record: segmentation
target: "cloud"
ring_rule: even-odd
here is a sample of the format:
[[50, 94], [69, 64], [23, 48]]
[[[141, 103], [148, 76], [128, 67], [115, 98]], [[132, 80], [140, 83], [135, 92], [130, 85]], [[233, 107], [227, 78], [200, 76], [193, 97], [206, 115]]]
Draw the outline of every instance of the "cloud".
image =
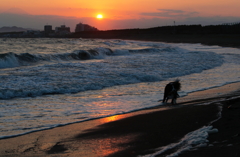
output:
[[157, 12], [147, 12], [141, 13], [141, 15], [153, 17], [164, 18], [185, 18], [194, 16], [198, 15], [198, 12], [189, 12], [181, 10], [164, 9], [158, 9]]
[[11, 8], [7, 10], [6, 10], [3, 12], [1, 13], [14, 14], [30, 14], [25, 11], [19, 8]]
[[165, 9], [157, 9], [161, 12], [170, 13], [175, 13], [179, 14], [180, 12], [180, 14], [185, 13], [185, 11], [179, 10]]

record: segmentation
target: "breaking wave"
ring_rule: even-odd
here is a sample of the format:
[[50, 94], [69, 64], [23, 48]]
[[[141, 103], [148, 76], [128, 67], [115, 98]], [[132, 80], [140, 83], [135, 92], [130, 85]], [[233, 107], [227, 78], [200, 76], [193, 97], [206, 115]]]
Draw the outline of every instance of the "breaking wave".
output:
[[[112, 56], [101, 60], [88, 62], [60, 62], [52, 64], [44, 64], [37, 66], [33, 66], [11, 71], [11, 75], [1, 75], [1, 79], [4, 80], [0, 89], [0, 99], [8, 99], [16, 97], [33, 97], [42, 95], [71, 93], [75, 93], [90, 90], [97, 90], [118, 85], [135, 84], [133, 83], [162, 81], [168, 78], [177, 77], [194, 73], [200, 73], [204, 70], [210, 69], [219, 66], [223, 63], [222, 57], [212, 52], [182, 52], [184, 51], [167, 53], [147, 53], [143, 54], [139, 53], [135, 54], [120, 56], [114, 56], [113, 54], [117, 55], [126, 53], [125, 50], [116, 50], [112, 52], [108, 50], [109, 53], [104, 53]], [[76, 51], [67, 55], [63, 54], [57, 56], [58, 59], [65, 60], [73, 60], [95, 58], [99, 57], [100, 51], [80, 51]], [[46, 59], [46, 56], [44, 59], [40, 57], [34, 57], [34, 55], [25, 55], [26, 57], [20, 61], [32, 62]], [[19, 60], [20, 55], [10, 54]]]
[[173, 48], [152, 48], [132, 49], [113, 49], [101, 47], [96, 48], [88, 50], [75, 50], [70, 53], [65, 53], [45, 54], [37, 54], [23, 53], [17, 54], [12, 52], [1, 54], [0, 55], [0, 69], [6, 68], [10, 68], [22, 66], [26, 66], [36, 64], [43, 62], [51, 62], [58, 61], [56, 62], [62, 61], [81, 60], [100, 59], [106, 57], [104, 56], [117, 55], [115, 56], [123, 55], [127, 55], [131, 53], [139, 53], [160, 52], [171, 52], [178, 51], [177, 49]]
[[38, 62], [44, 61], [48, 62], [55, 61], [61, 61], [80, 60], [84, 60], [100, 58], [105, 55], [110, 55], [114, 52], [110, 49], [106, 48], [97, 48], [99, 49], [83, 50], [76, 50], [71, 53], [55, 54], [34, 54], [26, 53], [16, 54], [12, 52], [7, 53], [3, 54], [0, 54], [0, 68], [10, 68], [14, 67], [30, 65], [40, 63]]

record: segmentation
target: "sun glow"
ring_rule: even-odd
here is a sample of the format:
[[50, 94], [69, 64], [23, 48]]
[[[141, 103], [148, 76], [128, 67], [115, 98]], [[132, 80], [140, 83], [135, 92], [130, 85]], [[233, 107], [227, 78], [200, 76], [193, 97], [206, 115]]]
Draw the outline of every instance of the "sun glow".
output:
[[103, 15], [101, 14], [99, 14], [95, 17], [98, 19], [102, 19], [103, 17]]

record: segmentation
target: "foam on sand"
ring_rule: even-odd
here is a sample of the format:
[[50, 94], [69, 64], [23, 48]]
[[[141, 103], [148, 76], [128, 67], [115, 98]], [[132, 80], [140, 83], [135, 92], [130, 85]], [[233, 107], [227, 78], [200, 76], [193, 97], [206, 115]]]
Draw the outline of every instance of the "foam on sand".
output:
[[[217, 131], [219, 130], [210, 125], [213, 123], [219, 120], [222, 116], [221, 111], [222, 113], [222, 104], [219, 102], [218, 101], [219, 107], [218, 105], [219, 111], [217, 115], [217, 119], [214, 120], [209, 123], [209, 126], [203, 126], [203, 127], [189, 133], [184, 136], [179, 142], [170, 144], [169, 145], [158, 148], [157, 148], [155, 153], [142, 156], [140, 157], [155, 157], [155, 156], [163, 154], [168, 151], [168, 152], [166, 155], [166, 157], [175, 157], [184, 152], [200, 148], [201, 147], [207, 147], [209, 142], [207, 139], [209, 135], [210, 134], [219, 132]], [[214, 101], [210, 101], [208, 104], [208, 105], [213, 102]], [[206, 105], [206, 103], [201, 104], [204, 105]]]
[[204, 126], [204, 127], [189, 133], [182, 138], [178, 143], [173, 143], [169, 145], [155, 149], [158, 151], [154, 153], [142, 156], [140, 157], [154, 157], [158, 155], [164, 154], [167, 151], [172, 151], [172, 153], [166, 156], [169, 157], [175, 157], [182, 153], [182, 152], [187, 151], [201, 147], [205, 147], [209, 144], [206, 143], [210, 142], [207, 140], [209, 134], [218, 132], [218, 129], [216, 129], [211, 126]]

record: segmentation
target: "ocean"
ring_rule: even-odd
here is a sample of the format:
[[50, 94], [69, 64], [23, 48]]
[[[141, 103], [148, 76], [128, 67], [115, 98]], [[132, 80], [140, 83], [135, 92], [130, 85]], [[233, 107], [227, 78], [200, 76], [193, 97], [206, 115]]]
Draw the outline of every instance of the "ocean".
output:
[[163, 104], [157, 100], [162, 100], [164, 87], [170, 81], [180, 79], [182, 84], [182, 88], [179, 94], [182, 98], [192, 92], [222, 86], [226, 84], [240, 81], [240, 49], [230, 48], [226, 48], [218, 46], [206, 46], [199, 44], [185, 44], [181, 43], [177, 44], [170, 43], [124, 40], [82, 39], [59, 39], [37, 38], [22, 38], [18, 39], [10, 38], [0, 38], [0, 45], [0, 138], [6, 138], [55, 127], [112, 115], [120, 114], [161, 105]]

